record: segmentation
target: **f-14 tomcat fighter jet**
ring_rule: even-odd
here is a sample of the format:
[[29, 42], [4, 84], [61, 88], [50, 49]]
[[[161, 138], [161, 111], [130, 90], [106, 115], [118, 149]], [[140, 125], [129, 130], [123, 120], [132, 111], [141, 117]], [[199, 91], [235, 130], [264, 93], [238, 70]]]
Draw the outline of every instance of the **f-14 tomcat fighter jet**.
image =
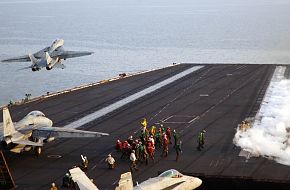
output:
[[147, 180], [139, 184], [137, 182], [137, 185], [133, 187], [133, 183], [132, 179], [131, 172], [128, 172], [121, 175], [118, 187], [116, 187], [116, 190], [162, 190], [166, 189], [179, 190], [192, 190], [197, 188], [202, 184], [202, 180], [196, 177], [189, 176], [182, 174], [176, 170], [175, 169], [171, 169], [164, 172], [158, 176], [156, 177], [150, 178]]
[[2, 146], [9, 149], [12, 152], [16, 153], [20, 153], [24, 151], [29, 151], [33, 149], [35, 150], [36, 155], [41, 154], [43, 144], [47, 142], [51, 142], [56, 138], [80, 138], [97, 137], [106, 136], [110, 134], [97, 132], [79, 130], [61, 127], [52, 127], [53, 123], [50, 119], [45, 116], [42, 112], [38, 111], [33, 111], [31, 112], [21, 120], [17, 123], [13, 123], [8, 109], [6, 106], [3, 110], [3, 129], [2, 127], [3, 135], [1, 133], [2, 139]]
[[151, 178], [141, 183], [134, 187], [134, 190], [142, 190], [161, 189], [165, 189], [184, 190], [191, 190], [195, 189], [200, 186], [202, 182], [199, 178], [185, 175], [181, 173], [174, 169], [171, 169], [164, 172], [157, 177], [153, 178]]
[[64, 43], [64, 39], [57, 39], [49, 46], [37, 52], [36, 53], [18, 57], [2, 60], [2, 62], [27, 62], [31, 60], [32, 64], [29, 68], [33, 69], [31, 70], [33, 71], [37, 71], [44, 67], [48, 70], [50, 70], [55, 67], [61, 68], [65, 68], [65, 67], [61, 62], [62, 59], [66, 60], [68, 58], [80, 57], [81, 56], [90, 55], [94, 52], [82, 51], [65, 51], [63, 47]]
[[[151, 178], [133, 187], [133, 182], [131, 172], [127, 172], [122, 174], [121, 175], [118, 186], [114, 190], [163, 190], [167, 189], [174, 190], [192, 190], [198, 188], [202, 184], [202, 180], [196, 177], [189, 176], [182, 174], [176, 170], [171, 169], [164, 172], [157, 177]], [[80, 190], [99, 190], [96, 186], [86, 175], [80, 168], [76, 167], [77, 168], [70, 169], [69, 171], [72, 177], [72, 179], [78, 186]]]

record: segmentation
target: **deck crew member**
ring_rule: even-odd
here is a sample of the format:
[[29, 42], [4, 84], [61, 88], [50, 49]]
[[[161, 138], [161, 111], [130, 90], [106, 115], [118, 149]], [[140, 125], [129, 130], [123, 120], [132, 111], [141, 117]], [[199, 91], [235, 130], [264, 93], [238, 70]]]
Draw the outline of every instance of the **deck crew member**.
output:
[[168, 143], [168, 138], [166, 134], [164, 134], [163, 137], [163, 151], [161, 157], [167, 157], [168, 155], [168, 145], [169, 141]]
[[170, 144], [172, 144], [171, 139], [171, 132], [170, 127], [167, 127], [166, 130], [166, 132], [165, 132], [169, 141]]
[[130, 159], [131, 163], [130, 168], [132, 173], [133, 169], [138, 170], [138, 169], [136, 165], [136, 160], [137, 160], [135, 155], [135, 151], [133, 149], [130, 155]]
[[198, 138], [198, 147], [197, 148], [199, 151], [204, 148], [205, 138], [205, 132], [207, 131], [203, 130], [199, 133]]
[[174, 142], [174, 147], [175, 147], [179, 139], [179, 135], [174, 128], [173, 132]]
[[86, 156], [81, 155], [82, 163], [82, 168], [86, 170], [88, 167], [88, 160]]
[[63, 178], [62, 183], [62, 187], [66, 187], [69, 188], [70, 187], [72, 182], [72, 177], [68, 174], [70, 173], [66, 173]]
[[113, 155], [109, 154], [105, 161], [106, 162], [107, 162], [109, 169], [114, 169], [115, 167], [115, 159], [111, 156]]
[[132, 145], [134, 140], [132, 135], [128, 137], [127, 142], [131, 145]]
[[178, 141], [175, 146], [176, 154], [176, 161], [178, 161], [180, 153], [182, 153], [182, 151], [181, 147], [182, 141]]
[[117, 152], [122, 152], [122, 147], [123, 149], [122, 144], [122, 142], [118, 139], [116, 142], [115, 148]]
[[149, 133], [151, 134], [149, 135], [155, 136], [156, 131], [156, 127], [153, 125], [152, 125]]
[[57, 188], [55, 184], [56, 183], [52, 183], [50, 189], [51, 190], [57, 190]]

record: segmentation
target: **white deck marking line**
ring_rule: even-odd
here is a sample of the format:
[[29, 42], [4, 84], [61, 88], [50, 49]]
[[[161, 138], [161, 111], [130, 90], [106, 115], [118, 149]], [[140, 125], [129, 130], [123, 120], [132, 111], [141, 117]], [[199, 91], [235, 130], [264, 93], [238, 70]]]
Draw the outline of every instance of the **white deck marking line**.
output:
[[125, 105], [130, 103], [140, 98], [157, 90], [177, 80], [194, 72], [197, 70], [202, 68], [204, 66], [194, 66], [184, 71], [156, 84], [136, 93], [116, 102], [95, 112], [85, 116], [63, 127], [71, 128], [75, 128], [74, 129], [84, 125], [105, 115], [115, 110], [120, 108]]
[[[162, 121], [162, 123], [173, 124], [177, 124], [190, 123], [186, 121], [169, 121], [168, 120], [173, 118], [173, 120], [177, 117], [182, 118], [194, 118], [194, 116], [184, 115], [172, 115], [168, 117]], [[191, 119], [190, 121], [192, 121]]]
[[94, 165], [91, 170], [94, 170], [97, 166], [98, 165]]
[[114, 181], [112, 185], [115, 185], [118, 181], [119, 183], [119, 180], [115, 180], [117, 181]]
[[171, 124], [180, 124], [189, 123], [185, 121], [183, 122], [184, 121], [176, 122], [172, 121], [174, 122], [164, 122], [162, 123]]
[[163, 120], [163, 122], [165, 122], [173, 117], [173, 116], [174, 115], [170, 116]]
[[189, 124], [200, 118], [200, 116], [197, 116], [188, 122]]

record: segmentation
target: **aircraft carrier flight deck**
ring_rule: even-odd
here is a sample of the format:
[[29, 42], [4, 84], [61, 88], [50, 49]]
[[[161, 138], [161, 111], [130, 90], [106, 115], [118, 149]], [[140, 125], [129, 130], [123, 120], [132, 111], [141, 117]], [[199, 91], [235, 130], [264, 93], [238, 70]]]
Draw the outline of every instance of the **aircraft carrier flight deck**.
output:
[[[48, 189], [53, 181], [60, 187], [65, 173], [74, 166], [79, 165], [81, 160], [80, 155], [85, 154], [89, 160], [88, 177], [93, 179], [99, 189], [115, 189], [121, 174], [130, 170], [129, 160], [120, 159], [121, 154], [117, 154], [114, 147], [117, 139], [125, 140], [131, 135], [138, 138], [141, 118], [146, 118], [150, 127], [153, 123], [157, 126], [161, 123], [166, 127], [177, 130], [181, 134], [182, 146], [183, 151], [178, 162], [175, 161], [175, 152], [173, 145], [169, 145], [169, 155], [165, 158], [161, 157], [161, 149], [156, 148], [155, 164], [149, 159], [148, 165], [142, 164], [138, 165], [139, 171], [132, 172], [134, 184], [156, 176], [161, 172], [172, 168], [176, 169], [182, 173], [200, 177], [204, 183], [197, 189], [252, 189], [256, 187], [261, 187], [265, 189], [290, 189], [290, 172], [289, 167], [261, 157], [252, 157], [248, 159], [239, 155], [241, 150], [232, 143], [238, 125], [245, 117], [253, 117], [257, 113], [275, 69], [277, 65], [241, 64], [178, 64], [132, 76], [124, 76], [119, 79], [45, 98], [41, 98], [21, 105], [14, 105], [9, 108], [13, 121], [18, 121], [31, 111], [36, 110], [42, 111], [57, 127], [66, 126], [81, 129], [109, 133], [109, 136], [92, 139], [58, 139], [44, 145], [42, 155], [36, 156], [31, 152], [26, 152], [19, 154], [5, 153], [7, 163], [18, 189]], [[206, 129], [206, 137], [205, 148], [201, 151], [197, 151], [197, 135], [202, 129]], [[117, 162], [115, 170], [109, 170], [104, 160], [109, 153], [113, 155]], [[289, 75], [289, 67], [285, 73]]]

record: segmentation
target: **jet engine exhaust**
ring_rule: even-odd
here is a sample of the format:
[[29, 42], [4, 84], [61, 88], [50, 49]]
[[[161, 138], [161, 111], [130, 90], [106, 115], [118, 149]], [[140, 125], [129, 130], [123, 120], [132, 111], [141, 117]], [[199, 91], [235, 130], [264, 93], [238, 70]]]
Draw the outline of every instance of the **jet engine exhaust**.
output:
[[32, 67], [32, 70], [33, 72], [41, 70], [37, 67]]
[[2, 142], [2, 144], [7, 146], [12, 143], [12, 141], [10, 137], [5, 137]]

